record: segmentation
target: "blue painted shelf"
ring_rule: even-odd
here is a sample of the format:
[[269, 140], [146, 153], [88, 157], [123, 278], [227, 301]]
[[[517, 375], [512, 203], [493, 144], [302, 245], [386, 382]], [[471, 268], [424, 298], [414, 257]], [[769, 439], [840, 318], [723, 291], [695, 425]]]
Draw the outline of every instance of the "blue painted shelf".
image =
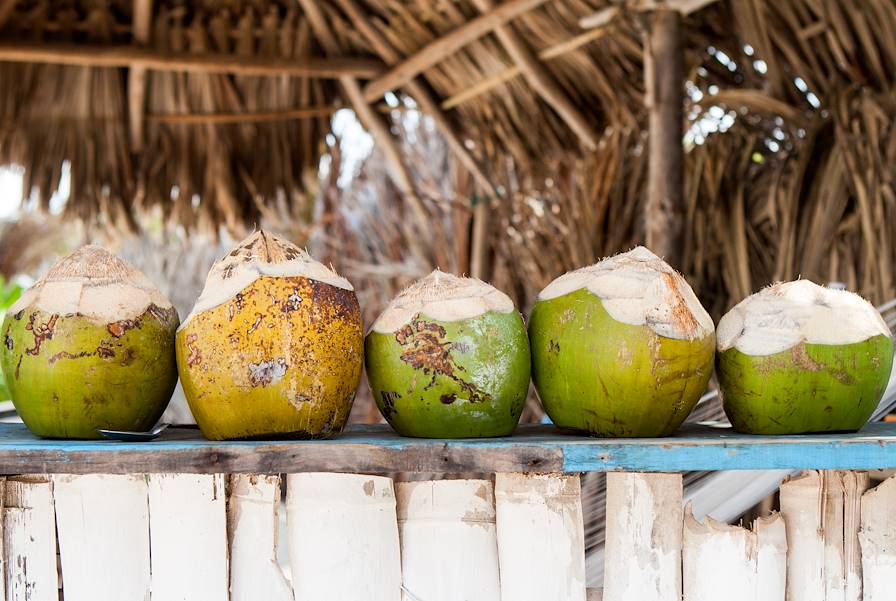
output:
[[871, 423], [858, 433], [772, 437], [740, 435], [727, 428], [704, 425], [684, 426], [675, 436], [661, 439], [597, 439], [561, 434], [550, 426], [521, 426], [513, 437], [475, 440], [429, 440], [397, 437], [387, 426], [352, 427], [337, 439], [314, 441], [258, 441], [212, 442], [203, 439], [197, 429], [169, 428], [159, 440], [146, 443], [44, 440], [32, 436], [22, 424], [0, 424], [0, 474], [47, 473], [134, 473], [157, 472], [221, 473], [267, 473], [317, 471], [374, 473], [416, 472], [443, 473], [640, 471], [661, 472], [761, 469], [873, 469], [896, 468], [896, 424]]

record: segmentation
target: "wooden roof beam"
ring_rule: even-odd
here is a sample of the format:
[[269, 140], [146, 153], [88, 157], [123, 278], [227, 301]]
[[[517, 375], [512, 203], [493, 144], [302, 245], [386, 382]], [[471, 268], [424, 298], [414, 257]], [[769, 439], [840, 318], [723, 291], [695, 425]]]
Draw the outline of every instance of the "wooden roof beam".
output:
[[2, 29], [11, 16], [14, 10], [18, 0], [0, 0], [0, 29]]
[[[485, 93], [501, 84], [511, 80], [523, 73], [519, 67], [515, 65], [481, 80], [473, 86], [453, 95], [442, 102], [441, 107], [446, 110], [453, 108]], [[597, 28], [583, 33], [550, 47], [546, 48], [539, 52], [537, 56], [540, 61], [548, 61], [573, 51], [605, 35], [607, 28]]]
[[478, 17], [434, 40], [390, 69], [379, 77], [368, 83], [364, 90], [364, 96], [370, 102], [376, 101], [387, 92], [402, 86], [419, 74], [457, 52], [468, 44], [482, 37], [501, 25], [545, 3], [548, 0], [508, 0], [487, 13]]
[[[365, 100], [360, 83], [352, 75], [344, 75], [338, 78], [345, 95], [361, 122], [373, 137], [375, 142], [384, 153], [390, 167], [390, 174], [395, 184], [409, 203], [421, 228], [425, 228], [429, 222], [429, 217], [420, 197], [416, 194], [410, 174], [405, 165], [400, 152], [385, 121]], [[338, 43], [332, 33], [318, 4], [318, 0], [298, 0], [316, 38], [328, 56], [335, 57], [341, 53]]]
[[100, 67], [123, 68], [135, 65], [159, 71], [230, 74], [257, 76], [291, 76], [330, 79], [336, 79], [346, 76], [364, 78], [373, 77], [382, 72], [382, 61], [354, 58], [301, 58], [241, 57], [225, 54], [164, 53], [130, 46], [98, 46], [67, 44], [32, 44], [0, 43], [0, 61]]
[[[144, 65], [136, 64], [130, 66], [128, 74], [128, 108], [130, 141], [132, 151], [136, 153], [142, 151], [143, 145], [147, 70]], [[135, 0], [134, 4], [132, 24], [132, 39], [134, 44], [140, 47], [144, 47], [149, 43], [152, 12], [152, 0]]]
[[[495, 28], [494, 32], [502, 45], [523, 74], [530, 85], [538, 94], [561, 118], [589, 150], [596, 149], [599, 136], [588, 119], [582, 114], [553, 77], [542, 65], [523, 39], [517, 34], [512, 25], [502, 25]], [[493, 0], [473, 0], [474, 5], [484, 14], [494, 9]]]
[[[404, 86], [425, 113], [429, 115], [442, 133], [450, 147], [461, 163], [471, 174], [481, 189], [494, 198], [497, 198], [497, 191], [454, 131], [438, 103], [429, 90], [416, 79], [412, 79]], [[390, 66], [400, 62], [401, 56], [383, 36], [373, 26], [353, 0], [336, 0], [339, 5], [378, 55]]]

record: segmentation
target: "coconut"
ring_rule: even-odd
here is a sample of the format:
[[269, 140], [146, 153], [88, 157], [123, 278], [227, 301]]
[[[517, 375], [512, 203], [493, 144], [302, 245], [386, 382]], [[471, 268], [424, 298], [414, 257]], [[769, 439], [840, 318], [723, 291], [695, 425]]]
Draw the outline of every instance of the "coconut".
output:
[[347, 419], [363, 367], [363, 332], [359, 303], [350, 283], [286, 240], [260, 230], [243, 241], [211, 268], [204, 290], [177, 333], [177, 363], [185, 396], [203, 435], [212, 440], [274, 437], [323, 438], [340, 433]]
[[174, 337], [178, 322], [177, 311], [144, 274], [101, 247], [85, 246], [60, 261], [10, 308], [2, 325], [3, 345], [0, 349], [0, 360], [16, 409], [28, 428], [38, 436], [56, 438], [98, 438], [97, 429], [140, 431], [149, 430], [162, 414], [169, 401], [177, 380], [174, 352]]
[[530, 367], [529, 346], [523, 321], [509, 297], [485, 282], [444, 273], [437, 270], [402, 292], [392, 301], [373, 325], [366, 339], [366, 363], [369, 383], [381, 413], [398, 433], [405, 436], [436, 438], [491, 437], [509, 435], [517, 425], [527, 397]]
[[880, 401], [889, 379], [893, 360], [893, 344], [891, 334], [879, 313], [864, 299], [849, 291], [824, 288], [805, 279], [769, 286], [742, 301], [723, 317], [718, 326], [717, 370], [725, 411], [735, 430], [754, 434], [793, 434], [810, 432], [855, 431], [865, 424]]
[[711, 377], [715, 342], [713, 322], [683, 277], [645, 247], [639, 247], [559, 277], [540, 293], [531, 315], [529, 326], [534, 382], [545, 410], [557, 427], [612, 437], [644, 437], [667, 436], [677, 429], [693, 408]]

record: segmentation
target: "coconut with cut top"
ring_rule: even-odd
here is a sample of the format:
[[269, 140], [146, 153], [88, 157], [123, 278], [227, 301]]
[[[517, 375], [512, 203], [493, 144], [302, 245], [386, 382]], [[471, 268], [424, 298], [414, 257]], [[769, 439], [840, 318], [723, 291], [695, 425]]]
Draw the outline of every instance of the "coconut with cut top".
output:
[[203, 435], [212, 440], [276, 437], [323, 438], [340, 433], [347, 419], [363, 367], [363, 334], [359, 303], [350, 283], [285, 239], [260, 230], [243, 241], [211, 268], [204, 290], [177, 333], [177, 363], [185, 396]]
[[893, 338], [881, 316], [868, 302], [852, 292], [822, 287], [807, 279], [772, 285], [750, 296], [731, 309], [720, 321], [717, 334], [718, 342], [717, 370], [725, 411], [735, 430], [754, 434], [789, 434], [858, 430], [866, 423], [882, 397], [890, 376], [893, 359]]
[[2, 325], [3, 345], [0, 349], [0, 362], [17, 412], [31, 431], [41, 437], [86, 439], [99, 438], [98, 429], [141, 431], [149, 430], [162, 414], [169, 401], [177, 380], [174, 352], [174, 339], [178, 321], [177, 311], [143, 273], [103, 248], [96, 246], [85, 246], [59, 261], [10, 308]]
[[517, 425], [527, 397], [530, 367], [529, 347], [524, 323], [509, 296], [479, 279], [459, 277], [436, 270], [398, 295], [375, 322], [366, 338], [366, 360], [368, 379], [377, 404], [384, 417], [400, 435], [435, 438], [491, 437], [509, 435]]
[[607, 437], [646, 437], [667, 436], [676, 430], [693, 408], [711, 377], [715, 342], [713, 322], [684, 278], [648, 249], [640, 247], [558, 277], [540, 293], [529, 320], [529, 333], [532, 350], [533, 379], [546, 412], [558, 427]]

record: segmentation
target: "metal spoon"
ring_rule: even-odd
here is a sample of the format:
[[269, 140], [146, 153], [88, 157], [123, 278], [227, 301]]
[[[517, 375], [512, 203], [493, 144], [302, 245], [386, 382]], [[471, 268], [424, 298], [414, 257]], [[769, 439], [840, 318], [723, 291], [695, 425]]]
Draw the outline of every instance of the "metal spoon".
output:
[[97, 432], [108, 439], [126, 442], [142, 442], [151, 441], [157, 438], [170, 424], [166, 423], [158, 424], [153, 430], [145, 432], [121, 431], [98, 429]]

